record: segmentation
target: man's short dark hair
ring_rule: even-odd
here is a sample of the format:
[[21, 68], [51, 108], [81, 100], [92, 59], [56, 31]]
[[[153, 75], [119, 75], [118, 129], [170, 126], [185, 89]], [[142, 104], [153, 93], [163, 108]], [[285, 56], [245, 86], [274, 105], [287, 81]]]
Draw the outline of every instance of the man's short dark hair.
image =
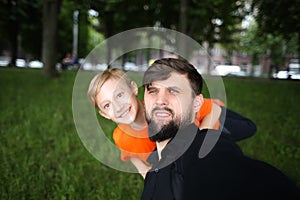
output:
[[164, 80], [168, 79], [173, 71], [183, 75], [186, 75], [190, 83], [192, 89], [195, 95], [198, 95], [202, 93], [203, 82], [202, 77], [198, 72], [196, 68], [191, 64], [184, 60], [173, 58], [163, 58], [155, 61], [146, 71], [144, 75], [143, 83], [144, 87], [148, 87], [153, 81]]

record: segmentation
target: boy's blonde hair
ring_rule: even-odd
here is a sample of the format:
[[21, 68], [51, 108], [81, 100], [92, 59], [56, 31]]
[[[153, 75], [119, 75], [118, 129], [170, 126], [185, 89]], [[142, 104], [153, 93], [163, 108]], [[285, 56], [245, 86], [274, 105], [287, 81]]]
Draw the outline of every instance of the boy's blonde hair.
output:
[[129, 85], [131, 81], [128, 78], [125, 72], [119, 69], [115, 68], [110, 68], [101, 73], [97, 74], [91, 81], [88, 90], [88, 97], [91, 102], [94, 106], [99, 108], [99, 106], [97, 104], [96, 97], [100, 91], [100, 90], [105, 82], [110, 79], [112, 78], [117, 80], [122, 79], [124, 79], [128, 85]]

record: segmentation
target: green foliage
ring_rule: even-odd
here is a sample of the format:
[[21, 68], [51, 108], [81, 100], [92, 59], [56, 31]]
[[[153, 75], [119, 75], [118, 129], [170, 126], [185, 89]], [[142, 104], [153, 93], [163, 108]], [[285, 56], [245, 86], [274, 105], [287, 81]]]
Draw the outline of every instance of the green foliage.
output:
[[192, 1], [189, 12], [191, 12], [190, 17], [195, 21], [189, 20], [190, 26], [195, 26], [194, 34], [193, 32], [192, 36], [195, 37], [200, 42], [205, 41], [209, 42], [211, 48], [216, 43], [221, 43], [228, 44], [238, 42], [233, 36], [240, 31], [240, 25], [243, 19], [249, 12], [245, 6], [246, 2], [244, 1], [237, 1], [239, 2], [233, 0], [229, 1], [217, 0], [219, 1], [211, 0], [209, 1]]
[[62, 1], [62, 5], [61, 5], [59, 17], [58, 22], [59, 20], [58, 27], [58, 40], [57, 44], [59, 44], [58, 47], [60, 54], [60, 58], [64, 58], [64, 57], [67, 52], [72, 53], [73, 31], [73, 12], [75, 11], [76, 7], [75, 3], [70, 1]]
[[87, 49], [89, 52], [93, 50], [96, 46], [105, 40], [103, 34], [95, 30], [99, 27], [99, 21], [97, 17], [93, 16], [89, 16], [88, 18], [88, 22], [90, 26], [88, 26], [88, 35], [89, 41], [88, 39]]
[[[31, 58], [41, 59], [42, 43], [42, 21], [43, 1], [39, 0], [22, 0], [18, 1], [0, 1], [0, 8], [1, 13], [0, 20], [0, 25], [1, 31], [0, 36], [0, 50], [9, 49], [14, 45], [14, 40], [18, 40], [15, 44]], [[72, 51], [73, 29], [73, 10], [80, 10], [79, 21], [79, 39], [78, 43], [79, 49], [79, 56], [84, 57], [88, 54], [88, 36], [87, 7], [81, 2], [75, 2], [67, 0], [63, 0], [60, 9], [58, 33], [58, 52], [56, 52], [60, 58], [64, 57], [65, 53]]]
[[299, 16], [300, 8], [300, 4], [299, 0], [288, 0], [290, 1], [280, 0], [275, 1], [269, 0], [253, 0], [253, 7], [258, 9], [256, 17], [260, 28], [263, 32], [279, 34], [283, 35], [286, 38], [290, 38], [294, 33], [299, 34], [300, 26], [300, 20]]
[[76, 9], [77, 10], [79, 11], [78, 22], [78, 30], [79, 28], [78, 37], [78, 56], [81, 57], [85, 57], [88, 53], [89, 52], [88, 45], [88, 39], [89, 41], [88, 32], [88, 25], [89, 25], [87, 17], [88, 17], [87, 11], [87, 7], [85, 5], [81, 5], [77, 2], [71, 1], [64, 0], [66, 1], [62, 1], [61, 9], [60, 10], [58, 30], [58, 49], [60, 56], [59, 54], [60, 59], [64, 58], [65, 54], [68, 52], [72, 53], [73, 45], [73, 13]]
[[[149, 26], [159, 26], [176, 30], [181, 31], [180, 17], [181, 1], [172, 0], [166, 1], [160, 1], [154, 0], [150, 1], [145, 1], [137, 0], [129, 2], [124, 0], [112, 0], [108, 1], [89, 1], [90, 7], [99, 12], [99, 20], [102, 28], [97, 29], [104, 33], [105, 37], [109, 37], [117, 33], [133, 28]], [[183, 32], [199, 42], [208, 41], [212, 47], [215, 42], [223, 42], [228, 43], [234, 41], [231, 37], [235, 32], [239, 30], [239, 25], [244, 17], [247, 13], [247, 9], [245, 7], [245, 1], [239, 1], [237, 2], [233, 0], [229, 1], [220, 0], [200, 1], [191, 1], [181, 0], [187, 2], [186, 21], [184, 22], [187, 26], [187, 30]], [[219, 23], [216, 23], [216, 19]]]
[[298, 57], [300, 54], [300, 47], [299, 43], [300, 37], [300, 20], [299, 16], [300, 10], [300, 0], [291, 0], [287, 1], [283, 0], [279, 0], [275, 1], [271, 0], [254, 0], [252, 4], [254, 10], [255, 16], [259, 26], [261, 33], [266, 34], [281, 35], [285, 40], [289, 41], [291, 38], [296, 37], [298, 41], [297, 45]]
[[[22, 44], [22, 49], [26, 51], [34, 57], [39, 57], [41, 49], [41, 13], [42, 2], [39, 0], [31, 0], [33, 1], [25, 0], [21, 0], [17, 1], [0, 1], [0, 10], [1, 14], [0, 19], [0, 27], [1, 31], [0, 36], [0, 43], [1, 45], [0, 50], [5, 50], [9, 49], [12, 51], [17, 48], [18, 43]], [[31, 42], [35, 40], [37, 42]], [[16, 51], [11, 53], [17, 53]], [[15, 54], [11, 56], [16, 56]]]
[[[72, 116], [72, 90], [76, 72], [69, 71], [61, 74], [60, 78], [54, 80], [43, 77], [40, 70], [10, 69], [1, 68], [0, 73], [1, 99], [0, 110], [1, 114], [0, 127], [0, 199], [112, 199], [116, 200], [131, 199], [139, 199], [143, 186], [143, 181], [139, 174], [130, 174], [114, 170], [103, 165], [93, 158], [85, 148], [77, 135]], [[300, 86], [298, 82], [237, 79], [224, 79], [227, 95], [228, 107], [252, 119], [258, 125], [258, 131], [255, 136], [239, 143], [246, 155], [265, 161], [279, 168], [300, 185], [300, 170], [298, 166], [300, 161], [299, 136], [300, 127], [298, 121], [300, 96], [299, 92]], [[115, 126], [107, 121], [102, 122], [106, 131], [111, 132]], [[139, 81], [142, 75], [136, 74]]]
[[297, 54], [297, 37], [293, 37], [292, 36], [290, 40], [286, 40], [282, 35], [277, 35], [269, 33], [262, 33], [258, 26], [256, 22], [252, 21], [246, 31], [240, 35], [240, 49], [253, 57], [253, 64], [259, 64], [259, 57], [270, 54], [269, 55], [273, 64], [276, 64], [282, 66], [286, 63], [285, 57], [289, 55], [293, 55]]

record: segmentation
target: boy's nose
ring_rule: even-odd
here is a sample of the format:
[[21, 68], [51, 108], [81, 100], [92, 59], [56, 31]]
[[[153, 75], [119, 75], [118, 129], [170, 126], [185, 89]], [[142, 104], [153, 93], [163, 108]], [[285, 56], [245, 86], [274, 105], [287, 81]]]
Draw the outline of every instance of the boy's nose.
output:
[[118, 114], [122, 111], [123, 105], [122, 103], [116, 101], [114, 102], [113, 103], [113, 110], [115, 114]]

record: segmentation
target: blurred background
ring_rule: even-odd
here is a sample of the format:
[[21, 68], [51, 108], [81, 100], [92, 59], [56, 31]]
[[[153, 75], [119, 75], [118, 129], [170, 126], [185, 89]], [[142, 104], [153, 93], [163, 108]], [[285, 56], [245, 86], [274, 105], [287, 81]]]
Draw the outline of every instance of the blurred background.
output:
[[[72, 93], [78, 72], [96, 73], [110, 67], [116, 67], [130, 71], [136, 79], [142, 80], [143, 72], [156, 57], [175, 56], [159, 50], [145, 49], [129, 52], [114, 62], [109, 61], [112, 55], [107, 54], [107, 62], [99, 63], [89, 63], [86, 59], [95, 47], [116, 34], [130, 29], [143, 27], [166, 28], [186, 34], [201, 44], [204, 48], [195, 53], [191, 60], [199, 72], [216, 76], [221, 76], [226, 90], [226, 106], [231, 109], [253, 120], [258, 129], [255, 135], [238, 143], [245, 155], [267, 162], [280, 170], [300, 186], [300, 125], [299, 121], [300, 105], [299, 63], [300, 43], [300, 0], [294, 0], [124, 0], [0, 0], [0, 143], [0, 199], [87, 199], [132, 200], [139, 199], [143, 188], [143, 178], [138, 174], [122, 172], [108, 167], [97, 160], [84, 146], [77, 133], [74, 122], [72, 106]], [[108, 139], [112, 142], [112, 132], [117, 125], [97, 115], [100, 124]], [[144, 35], [139, 38], [141, 43], [157, 42], [155, 35]], [[176, 38], [165, 37], [159, 43], [176, 47]], [[89, 126], [89, 117], [82, 115], [82, 122]], [[203, 57], [209, 57], [212, 62], [203, 62]], [[209, 96], [208, 91], [204, 91], [205, 97]], [[139, 96], [143, 99], [142, 90]], [[87, 100], [86, 93], [82, 98]]]
[[[202, 71], [216, 75], [254, 76], [287, 79], [299, 79], [299, 56], [300, 48], [299, 35], [300, 25], [299, 21], [300, 5], [299, 0], [280, 1], [262, 0], [208, 0], [204, 1], [190, 0], [147, 1], [141, 0], [126, 1], [122, 0], [79, 0], [75, 2], [67, 0], [1, 0], [0, 5], [1, 14], [0, 19], [0, 66], [10, 66], [40, 68], [44, 67], [44, 73], [48, 76], [57, 76], [57, 69], [78, 69], [72, 63], [79, 64], [83, 63], [84, 59], [93, 48], [104, 40], [116, 34], [126, 30], [142, 27], [160, 27], [172, 29], [188, 35], [202, 45], [211, 58], [213, 63], [201, 63], [201, 57], [196, 58], [198, 67], [204, 69]], [[143, 70], [142, 66], [149, 63], [150, 53], [146, 51], [125, 56], [120, 66], [124, 69]], [[101, 69], [105, 69], [110, 63], [102, 63]], [[65, 65], [63, 63], [65, 58], [71, 61]], [[125, 68], [125, 62], [129, 62]], [[86, 69], [92, 69], [88, 65]], [[173, 43], [177, 41], [166, 41]]]

